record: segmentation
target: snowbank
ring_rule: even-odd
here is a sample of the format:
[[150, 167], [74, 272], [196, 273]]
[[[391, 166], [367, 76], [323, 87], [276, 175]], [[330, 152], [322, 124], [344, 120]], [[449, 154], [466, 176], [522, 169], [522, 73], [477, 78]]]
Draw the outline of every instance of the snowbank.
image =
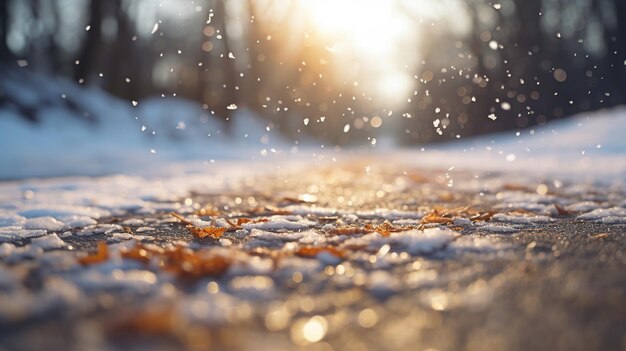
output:
[[[115, 98], [95, 88], [81, 87], [71, 82], [32, 74], [33, 85], [19, 84], [19, 80], [3, 81], [4, 89], [10, 89], [14, 95], [31, 104], [37, 104], [37, 95], [71, 100], [85, 111], [82, 116], [65, 104], [53, 104], [39, 112], [40, 123], [32, 123], [19, 116], [17, 112], [7, 108], [0, 108], [0, 179], [78, 175], [100, 175], [120, 173], [143, 174], [159, 173], [179, 162], [197, 161], [209, 165], [217, 160], [253, 160], [289, 156], [295, 146], [250, 111], [240, 107], [229, 125], [195, 103], [177, 98], [154, 98], [132, 103]], [[485, 171], [515, 171], [538, 174], [569, 174], [626, 178], [626, 107], [578, 115], [530, 129], [463, 139], [451, 143], [407, 149], [381, 145], [364, 149], [345, 149], [338, 153], [300, 139], [298, 158], [311, 160], [327, 155], [326, 159], [346, 159], [382, 153], [396, 164], [443, 169], [473, 169]]]
[[[38, 111], [39, 124], [26, 120], [14, 109], [0, 107], [0, 171], [0, 179], [9, 179], [74, 175], [102, 175], [127, 171], [131, 172], [156, 170], [175, 161], [203, 160], [208, 163], [215, 159], [251, 159], [273, 156], [277, 150], [289, 150], [292, 145], [280, 135], [267, 127], [266, 123], [244, 108], [239, 108], [230, 126], [195, 103], [174, 97], [149, 99], [131, 103], [116, 98], [96, 88], [80, 87], [68, 81], [46, 78], [33, 74], [28, 79], [34, 79], [36, 83], [3, 82], [4, 87], [33, 107], [45, 103], [37, 100], [37, 93], [56, 98], [61, 102], [50, 103]], [[69, 107], [60, 100], [71, 99], [80, 103], [81, 114]]]

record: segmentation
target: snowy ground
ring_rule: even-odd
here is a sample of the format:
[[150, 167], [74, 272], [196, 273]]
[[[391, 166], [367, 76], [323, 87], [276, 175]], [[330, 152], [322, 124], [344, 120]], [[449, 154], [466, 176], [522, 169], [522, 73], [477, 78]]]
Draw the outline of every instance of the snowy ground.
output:
[[[77, 175], [96, 176], [119, 173], [141, 175], [172, 173], [181, 173], [180, 162], [186, 168], [214, 170], [216, 161], [235, 160], [292, 163], [296, 160], [304, 163], [341, 158], [351, 159], [377, 154], [387, 157], [391, 152], [404, 164], [441, 168], [464, 168], [488, 170], [530, 171], [563, 176], [567, 174], [621, 177], [626, 176], [626, 138], [626, 107], [592, 113], [584, 113], [573, 118], [554, 122], [542, 127], [468, 139], [441, 145], [400, 151], [387, 135], [378, 135], [378, 144], [357, 148], [348, 148], [341, 151], [331, 150], [303, 137], [296, 142], [287, 140], [272, 128], [272, 124], [259, 118], [244, 108], [233, 106], [235, 115], [229, 127], [219, 118], [195, 103], [174, 97], [154, 98], [132, 103], [120, 100], [94, 88], [80, 87], [71, 82], [22, 72], [27, 76], [0, 81], [1, 87], [29, 106], [46, 106], [36, 111], [41, 123], [27, 123], [16, 110], [0, 109], [0, 150], [11, 150], [0, 154], [0, 180]], [[82, 113], [69, 109], [64, 100], [71, 100]]]
[[197, 173], [147, 179], [136, 175], [3, 182], [0, 203], [0, 343], [10, 349], [143, 349], [150, 346], [162, 349], [318, 349], [403, 349], [407, 348], [464, 349], [618, 349], [623, 346], [626, 282], [623, 278], [626, 205], [622, 181], [580, 182], [515, 174], [456, 170], [451, 187], [450, 171], [410, 167], [399, 170], [384, 159], [372, 157], [364, 162], [287, 167], [278, 173], [237, 162], [220, 174]]
[[[207, 119], [205, 127], [216, 134], [213, 142], [191, 137], [179, 140], [146, 135], [141, 126], [169, 122], [156, 101], [138, 104], [152, 110], [138, 121], [121, 112], [97, 127], [72, 123], [29, 125], [11, 115], [0, 119], [0, 153], [0, 177], [11, 180], [0, 182], [0, 346], [9, 349], [207, 349], [377, 349], [556, 350], [623, 349], [626, 345], [626, 281], [623, 276], [626, 223], [626, 141], [626, 111], [619, 109], [581, 116], [541, 128], [417, 150], [389, 150], [325, 152], [304, 147], [295, 152], [291, 143], [280, 141], [263, 127], [247, 121], [233, 132], [245, 134], [243, 145], [221, 136], [220, 125]], [[181, 117], [175, 133], [193, 134], [199, 128]], [[101, 108], [132, 111], [132, 107], [115, 107], [113, 101]], [[180, 101], [179, 111], [194, 110]]]

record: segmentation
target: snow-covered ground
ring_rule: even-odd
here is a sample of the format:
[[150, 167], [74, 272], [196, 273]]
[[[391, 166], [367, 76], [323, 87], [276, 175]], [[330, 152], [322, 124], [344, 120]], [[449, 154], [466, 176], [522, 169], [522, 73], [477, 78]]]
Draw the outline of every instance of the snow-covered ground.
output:
[[[618, 190], [626, 179], [626, 108], [621, 108], [584, 114], [531, 129], [483, 136], [446, 144], [409, 149], [378, 148], [366, 153], [361, 149], [322, 152], [311, 145], [296, 147], [245, 109], [238, 109], [230, 129], [226, 130], [223, 122], [194, 103], [175, 98], [157, 98], [128, 104], [95, 89], [80, 88], [70, 82], [42, 80], [43, 89], [60, 96], [72, 95], [96, 114], [96, 123], [72, 114], [59, 106], [43, 110], [40, 124], [28, 122], [9, 109], [0, 110], [0, 178], [14, 180], [0, 183], [0, 227], [12, 227], [14, 232], [0, 234], [7, 238], [11, 235], [28, 236], [42, 230], [57, 232], [94, 224], [99, 218], [135, 211], [146, 213], [162, 210], [182, 210], [178, 201], [193, 192], [200, 193], [222, 192], [250, 177], [276, 172], [299, 171], [315, 165], [330, 165], [370, 159], [379, 166], [382, 159], [389, 160], [398, 172], [411, 168], [444, 169], [448, 186], [460, 191], [486, 192], [493, 185], [468, 181], [455, 182], [456, 171], [472, 170], [484, 173], [506, 172], [508, 181], [517, 181], [521, 184], [548, 176], [558, 176], [588, 184], [601, 180]], [[554, 201], [544, 193], [527, 198], [499, 198], [502, 204], [513, 203], [518, 207], [550, 215], [549, 204]], [[596, 216], [594, 211], [604, 210], [598, 204], [568, 203], [563, 206], [577, 206], [573, 212], [588, 213], [585, 218], [624, 217], [623, 208]], [[520, 223], [517, 218], [496, 217], [496, 221]], [[47, 180], [18, 180], [23, 178], [66, 177]], [[506, 231], [505, 226], [495, 226], [492, 231]], [[367, 175], [374, 166], [365, 166], [363, 175]], [[86, 175], [108, 176], [96, 178], [79, 178]], [[501, 178], [494, 187], [503, 186]], [[324, 209], [334, 215], [336, 209]], [[29, 97], [27, 90], [18, 94]]]
[[[268, 331], [286, 330], [294, 339], [310, 328], [323, 326], [320, 338], [335, 331], [343, 334], [350, 316], [358, 316], [352, 324], [371, 327], [393, 310], [381, 305], [386, 297], [410, 292], [411, 299], [398, 303], [402, 310], [450, 312], [493, 307], [502, 316], [497, 297], [511, 295], [505, 288], [521, 280], [525, 298], [533, 285], [525, 279], [550, 275], [532, 273], [532, 262], [558, 262], [559, 273], [565, 265], [557, 257], [574, 257], [568, 246], [598, 248], [589, 243], [617, 242], [626, 220], [625, 180], [626, 168], [626, 109], [586, 114], [530, 130], [464, 140], [457, 143], [406, 150], [378, 148], [320, 152], [320, 148], [298, 145], [298, 149], [240, 108], [228, 136], [221, 122], [190, 103], [175, 99], [155, 99], [127, 105], [96, 91], [79, 91], [103, 115], [95, 125], [52, 108], [41, 124], [31, 124], [6, 111], [0, 111], [0, 190], [0, 324], [27, 326], [48, 321], [62, 325], [65, 314], [77, 326], [88, 325], [90, 336], [79, 349], [110, 349], [106, 325], [115, 325], [99, 314], [104, 308], [143, 327], [146, 320], [179, 326], [237, 327], [236, 336], [250, 330], [237, 326], [261, 316]], [[164, 269], [165, 256], [175, 253], [192, 257], [176, 274], [175, 265]], [[223, 230], [220, 237], [195, 239], [186, 223], [196, 230]], [[24, 332], [15, 338], [20, 345], [45, 337]], [[182, 289], [177, 274], [198, 274], [197, 279]], [[576, 289], [605, 285], [581, 281], [567, 285]], [[327, 308], [346, 308], [339, 318], [329, 317]], [[618, 260], [618, 254], [588, 255]], [[106, 248], [102, 257], [93, 253], [95, 246]], [[63, 328], [82, 336], [85, 328]], [[522, 307], [509, 314], [517, 323]], [[552, 288], [535, 301], [556, 295]], [[278, 348], [268, 336], [265, 349]], [[592, 276], [609, 280], [605, 270]], [[195, 273], [194, 261], [207, 266]], [[356, 291], [351, 303], [344, 295]], [[611, 299], [600, 294], [595, 303]], [[165, 307], [167, 315], [152, 314]], [[513, 268], [498, 272], [510, 261]], [[226, 265], [214, 272], [216, 262]]]
[[464, 139], [439, 145], [400, 149], [393, 146], [393, 142], [381, 142], [378, 147], [344, 149], [340, 152], [324, 149], [309, 140], [288, 141], [268, 123], [242, 107], [236, 107], [234, 120], [228, 128], [222, 120], [195, 103], [174, 97], [156, 98], [130, 103], [113, 97], [95, 88], [80, 87], [71, 82], [32, 74], [30, 86], [9, 80], [3, 82], [4, 88], [12, 90], [20, 99], [32, 105], [40, 104], [38, 95], [56, 96], [59, 100], [71, 97], [96, 121], [90, 121], [62, 104], [53, 104], [37, 112], [42, 123], [33, 123], [19, 117], [15, 111], [0, 108], [0, 179], [111, 174], [121, 173], [142, 175], [168, 172], [184, 163], [197, 169], [199, 163], [206, 166], [226, 160], [280, 159], [282, 163], [295, 160], [308, 162], [317, 157], [329, 159], [360, 157], [383, 153], [399, 162], [426, 167], [517, 171], [537, 173], [625, 177], [626, 170], [626, 107], [583, 114], [530, 129]]
[[84, 112], [80, 113], [61, 103], [51, 104], [39, 110], [37, 116], [41, 122], [35, 123], [25, 120], [14, 110], [0, 107], [0, 164], [0, 179], [13, 179], [33, 177], [49, 177], [75, 175], [98, 175], [120, 173], [147, 173], [166, 168], [174, 162], [195, 160], [209, 163], [216, 159], [238, 159], [251, 160], [266, 155], [270, 157], [279, 149], [288, 150], [293, 144], [288, 143], [281, 135], [244, 108], [237, 108], [237, 117], [229, 126], [209, 111], [203, 110], [199, 104], [173, 97], [161, 98], [151, 98], [137, 102], [127, 102], [116, 98], [96, 88], [80, 87], [68, 81], [29, 74], [29, 78], [36, 82], [27, 85], [9, 81], [2, 82], [5, 89], [13, 89], [14, 94], [30, 106], [43, 105], [41, 94], [61, 100], [72, 98]]
[[[523, 130], [480, 136], [428, 148], [427, 156], [419, 161], [428, 166], [464, 168], [495, 171], [518, 171], [533, 174], [548, 174], [583, 178], [588, 177], [618, 177], [626, 180], [626, 108], [618, 107], [606, 110], [584, 113], [565, 119], [554, 121], [545, 125]], [[411, 153], [411, 149], [403, 154]]]

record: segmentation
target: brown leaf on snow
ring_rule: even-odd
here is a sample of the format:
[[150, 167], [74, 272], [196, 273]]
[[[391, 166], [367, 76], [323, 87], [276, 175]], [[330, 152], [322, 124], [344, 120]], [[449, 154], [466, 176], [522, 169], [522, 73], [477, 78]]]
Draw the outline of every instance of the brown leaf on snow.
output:
[[332, 246], [319, 247], [311, 246], [305, 246], [307, 247], [302, 247], [298, 249], [295, 253], [297, 256], [312, 258], [323, 252], [326, 252], [330, 254], [339, 258], [345, 257], [346, 253], [343, 251], [336, 248]]
[[487, 211], [489, 212], [480, 213], [471, 217], [470, 219], [473, 221], [488, 221], [497, 213], [494, 211]]
[[438, 211], [434, 210], [430, 213], [422, 218], [420, 223], [423, 224], [430, 224], [434, 223], [439, 224], [446, 224], [451, 223], [454, 221], [450, 218], [444, 217], [440, 215], [439, 215]]
[[79, 264], [87, 265], [100, 263], [107, 260], [109, 257], [108, 249], [108, 245], [103, 241], [98, 242], [97, 251], [94, 253], [78, 259]]
[[415, 229], [415, 227], [411, 226], [396, 226], [387, 220], [385, 220], [382, 224], [375, 226], [369, 224], [365, 226], [365, 228], [379, 233], [384, 236], [388, 236], [392, 233]]
[[179, 220], [183, 223], [187, 225], [186, 228], [192, 233], [194, 237], [201, 239], [206, 238], [212, 238], [216, 239], [222, 236], [225, 232], [225, 228], [215, 227], [211, 226], [207, 227], [198, 227], [188, 220], [182, 216], [176, 213], [172, 212], [171, 215]]
[[197, 238], [202, 239], [207, 238], [211, 238], [216, 239], [222, 237], [225, 232], [227, 228], [215, 227], [206, 227], [202, 228], [196, 227], [192, 225], [188, 225], [186, 228]]
[[601, 240], [609, 238], [609, 235], [606, 233], [601, 233], [599, 234], [591, 235], [590, 238], [593, 239], [597, 240]]
[[122, 258], [135, 260], [146, 264], [152, 261], [164, 270], [168, 271], [180, 276], [191, 278], [197, 278], [205, 276], [219, 276], [226, 272], [232, 263], [232, 259], [220, 253], [216, 253], [211, 251], [200, 251], [196, 252], [181, 246], [165, 249], [158, 247], [146, 246], [142, 244], [136, 244], [133, 248], [121, 251]]
[[194, 252], [188, 249], [181, 247], [177, 247], [173, 249], [167, 250], [163, 253], [163, 268], [178, 275], [194, 278], [205, 276], [219, 276], [226, 272], [232, 263], [231, 259], [223, 255], [210, 252]]
[[558, 215], [563, 216], [572, 215], [573, 213], [574, 212], [570, 211], [567, 210], [555, 203], [554, 205], [557, 211]]

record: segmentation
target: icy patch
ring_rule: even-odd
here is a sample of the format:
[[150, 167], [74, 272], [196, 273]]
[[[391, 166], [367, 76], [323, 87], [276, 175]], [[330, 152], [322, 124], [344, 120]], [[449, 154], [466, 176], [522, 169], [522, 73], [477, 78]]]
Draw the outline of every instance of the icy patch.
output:
[[120, 225], [114, 224], [103, 224], [99, 225], [93, 225], [82, 229], [75, 234], [81, 236], [89, 236], [99, 234], [107, 234], [111, 233], [115, 231], [121, 231], [124, 229]]
[[590, 212], [579, 215], [577, 218], [583, 220], [589, 221], [600, 222], [606, 224], [621, 224], [626, 223], [626, 209], [619, 207], [611, 207], [613, 208], [601, 209], [596, 209]]
[[356, 214], [359, 217], [365, 219], [375, 219], [380, 218], [390, 220], [413, 219], [421, 219], [425, 214], [421, 212], [416, 212], [395, 210], [391, 210], [384, 208], [377, 208], [379, 209], [364, 211], [357, 211]]
[[325, 242], [325, 237], [319, 234], [314, 231], [292, 232], [280, 233], [258, 230], [260, 229], [251, 229], [250, 237], [257, 239], [273, 242], [290, 241], [297, 241], [304, 244], [320, 244]]
[[512, 223], [517, 224], [526, 224], [545, 223], [549, 223], [555, 220], [551, 218], [546, 216], [535, 215], [537, 216], [515, 215], [511, 215], [500, 213], [493, 215], [492, 220], [500, 222]]
[[590, 201], [581, 201], [583, 202], [578, 202], [568, 205], [566, 208], [567, 211], [574, 212], [582, 213], [591, 211], [600, 208], [600, 206], [598, 203]]
[[519, 231], [516, 227], [504, 224], [490, 223], [481, 223], [483, 224], [478, 224], [479, 228], [483, 230], [495, 233], [513, 233]]
[[478, 236], [472, 235], [470, 236], [462, 236], [450, 244], [449, 248], [456, 253], [492, 253], [511, 249], [512, 247], [509, 243], [504, 243], [499, 239], [488, 236]]
[[51, 234], [42, 237], [36, 238], [31, 240], [31, 246], [35, 248], [40, 248], [44, 250], [56, 249], [65, 247], [67, 244], [63, 240], [59, 238], [57, 234]]
[[45, 230], [32, 230], [24, 229], [21, 227], [4, 227], [0, 229], [0, 242], [10, 242], [42, 236], [48, 232]]
[[27, 229], [41, 229], [49, 231], [57, 231], [65, 228], [66, 226], [65, 224], [50, 216], [43, 217], [38, 217], [26, 220], [23, 226]]
[[269, 221], [265, 222], [251, 223], [246, 223], [242, 224], [242, 228], [249, 230], [256, 229], [266, 231], [276, 232], [285, 231], [291, 231], [304, 230], [309, 228], [315, 225], [315, 222], [303, 219], [300, 216], [297, 221], [292, 221], [282, 218], [278, 218], [270, 217]]
[[372, 233], [364, 235], [358, 238], [351, 238], [343, 242], [345, 246], [366, 246], [370, 250], [379, 250], [383, 245], [388, 244], [414, 255], [428, 253], [444, 248], [449, 243], [461, 234], [448, 229], [434, 228], [429, 228], [424, 230], [412, 230], [395, 233], [391, 233], [387, 238], [377, 233]]
[[313, 215], [321, 217], [333, 216], [338, 214], [338, 210], [334, 208], [330, 208], [313, 206], [295, 205], [284, 207], [284, 210], [288, 211], [294, 214], [301, 215]]

